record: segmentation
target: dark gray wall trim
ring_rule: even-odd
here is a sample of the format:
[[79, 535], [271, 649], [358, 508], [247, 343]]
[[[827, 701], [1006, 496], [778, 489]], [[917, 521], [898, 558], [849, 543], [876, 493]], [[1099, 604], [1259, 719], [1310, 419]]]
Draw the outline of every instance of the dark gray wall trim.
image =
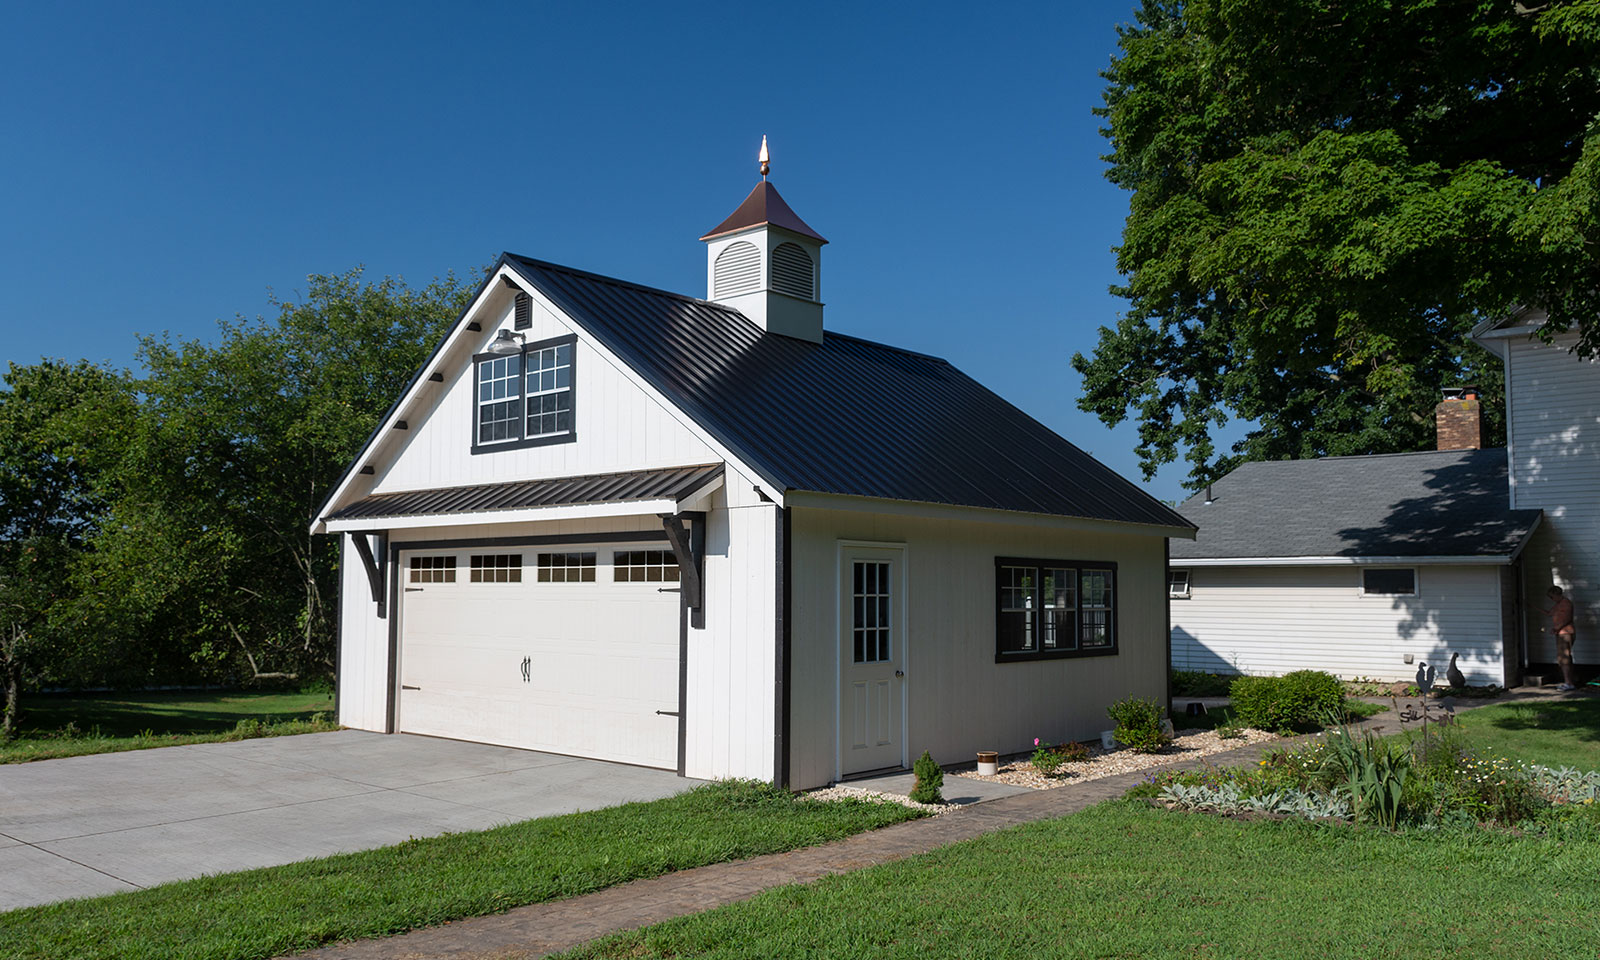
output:
[[790, 777], [791, 694], [788, 679], [791, 667], [791, 625], [789, 614], [792, 601], [791, 556], [792, 525], [790, 508], [779, 507], [776, 516], [775, 605], [774, 774], [774, 783], [781, 788], [788, 788]]
[[[385, 733], [397, 733], [397, 703], [399, 642], [398, 626], [399, 616], [388, 617], [388, 656], [386, 694], [386, 716]], [[399, 587], [398, 564], [399, 545], [391, 545], [387, 555], [389, 572], [388, 583], [389, 601], [392, 608], [397, 604]]]
[[688, 608], [685, 603], [679, 602], [679, 654], [678, 687], [677, 774], [681, 777], [686, 776], [687, 726], [688, 642], [689, 620]]
[[[1164, 677], [1164, 701], [1169, 717], [1172, 712], [1172, 601], [1168, 585], [1171, 578], [1171, 538], [1163, 538], [1164, 573], [1161, 591], [1164, 604], [1164, 623], [1166, 656], [1165, 660], [1166, 666]], [[1120, 583], [1116, 588], [1116, 592], [1120, 592]], [[1115, 595], [1112, 603], [1116, 603]]]

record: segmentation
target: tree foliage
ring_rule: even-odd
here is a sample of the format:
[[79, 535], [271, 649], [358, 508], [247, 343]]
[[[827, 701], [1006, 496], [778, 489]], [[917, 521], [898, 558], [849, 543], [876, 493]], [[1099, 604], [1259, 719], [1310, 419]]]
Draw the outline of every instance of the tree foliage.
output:
[[275, 317], [222, 321], [215, 342], [143, 337], [138, 379], [85, 364], [13, 367], [0, 398], [0, 626], [23, 642], [0, 646], [0, 667], [16, 662], [19, 686], [319, 679], [332, 676], [339, 550], [335, 538], [310, 536], [310, 517], [474, 290], [453, 275], [416, 289], [393, 277], [370, 283], [358, 269], [342, 275], [310, 277], [303, 299], [274, 301]]
[[[1501, 391], [1499, 364], [1466, 337], [1475, 323], [1523, 304], [1549, 312], [1545, 334], [1576, 327], [1584, 354], [1600, 352], [1600, 5], [1581, 0], [1530, 7], [1496, 0], [1148, 0], [1121, 35], [1104, 99], [1110, 180], [1131, 191], [1129, 215], [1117, 253], [1129, 307], [1114, 329], [1104, 327], [1092, 358], [1072, 358], [1086, 385], [1082, 406], [1112, 425], [1136, 417], [1145, 475], [1184, 452], [1196, 487], [1241, 461], [1419, 449], [1432, 444], [1432, 410], [1442, 386], [1476, 381], [1491, 400]], [[1232, 417], [1253, 421], [1253, 427], [1228, 455], [1214, 449], [1213, 431]], [[1491, 440], [1504, 429], [1492, 401]]]

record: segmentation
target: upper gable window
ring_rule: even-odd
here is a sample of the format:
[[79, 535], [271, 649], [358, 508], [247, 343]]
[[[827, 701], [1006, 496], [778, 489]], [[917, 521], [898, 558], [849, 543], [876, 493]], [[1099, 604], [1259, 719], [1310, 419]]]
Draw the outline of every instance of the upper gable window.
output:
[[576, 336], [568, 336], [527, 344], [520, 353], [507, 356], [484, 354], [474, 357], [476, 394], [473, 409], [473, 454], [575, 440], [575, 372]]

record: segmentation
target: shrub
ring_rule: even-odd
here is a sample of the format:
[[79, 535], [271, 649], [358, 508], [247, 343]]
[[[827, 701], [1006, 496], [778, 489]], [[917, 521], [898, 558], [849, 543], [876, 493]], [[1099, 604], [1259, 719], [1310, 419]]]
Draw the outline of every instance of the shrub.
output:
[[1031, 764], [1038, 773], [1046, 777], [1050, 777], [1054, 775], [1064, 761], [1062, 755], [1048, 743], [1035, 738], [1035, 751], [1031, 759]]
[[932, 758], [929, 752], [925, 750], [915, 763], [913, 769], [917, 781], [908, 797], [914, 802], [928, 804], [941, 804], [945, 801], [942, 796], [942, 784], [944, 775], [942, 769]]
[[1115, 725], [1114, 736], [1117, 741], [1139, 752], [1146, 753], [1156, 752], [1169, 743], [1171, 739], [1165, 732], [1162, 725], [1164, 711], [1154, 699], [1129, 697], [1114, 703], [1107, 710], [1108, 715]]
[[1089, 747], [1083, 743], [1069, 740], [1057, 749], [1064, 762], [1080, 762], [1087, 761], [1090, 757]]
[[1222, 739], [1237, 739], [1243, 736], [1243, 726], [1232, 720], [1219, 724], [1214, 729], [1218, 736]]
[[1206, 697], [1227, 695], [1232, 675], [1227, 675], [1194, 671], [1172, 671], [1171, 676], [1171, 688], [1174, 696]]
[[1233, 709], [1241, 724], [1258, 729], [1283, 732], [1319, 726], [1322, 719], [1341, 714], [1345, 698], [1342, 684], [1329, 674], [1318, 671], [1296, 671], [1283, 677], [1240, 677], [1234, 680], [1229, 690]]

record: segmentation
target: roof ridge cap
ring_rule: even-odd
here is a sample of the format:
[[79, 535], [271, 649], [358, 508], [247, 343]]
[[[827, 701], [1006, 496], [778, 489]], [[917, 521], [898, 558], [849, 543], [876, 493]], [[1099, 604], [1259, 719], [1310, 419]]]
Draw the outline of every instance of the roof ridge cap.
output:
[[653, 294], [702, 305], [741, 315], [739, 311], [718, 302], [695, 297], [689, 295], [612, 276], [509, 252], [505, 256], [537, 267], [579, 276], [589, 279], [634, 289]]

